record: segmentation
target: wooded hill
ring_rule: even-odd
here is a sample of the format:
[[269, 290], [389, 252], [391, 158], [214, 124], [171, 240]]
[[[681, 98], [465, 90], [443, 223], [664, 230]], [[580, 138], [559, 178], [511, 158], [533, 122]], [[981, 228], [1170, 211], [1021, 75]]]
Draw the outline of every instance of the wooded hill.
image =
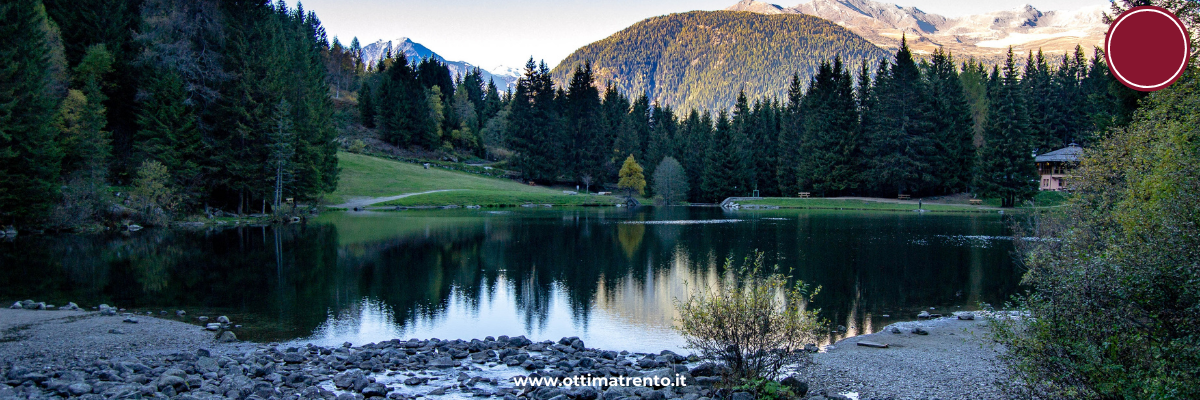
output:
[[815, 74], [820, 63], [840, 55], [846, 63], [857, 64], [864, 59], [872, 61], [887, 58], [889, 54], [857, 35], [829, 21], [806, 15], [767, 15], [745, 12], [719, 11], [696, 11], [650, 18], [633, 25], [607, 38], [580, 48], [557, 65], [550, 73], [556, 85], [566, 87], [574, 70], [590, 60], [596, 81], [603, 87], [611, 81], [619, 91], [633, 97], [646, 93], [652, 102], [677, 109], [728, 109], [734, 105], [739, 91], [744, 91], [749, 98], [784, 97], [793, 74], [798, 73], [804, 82]]

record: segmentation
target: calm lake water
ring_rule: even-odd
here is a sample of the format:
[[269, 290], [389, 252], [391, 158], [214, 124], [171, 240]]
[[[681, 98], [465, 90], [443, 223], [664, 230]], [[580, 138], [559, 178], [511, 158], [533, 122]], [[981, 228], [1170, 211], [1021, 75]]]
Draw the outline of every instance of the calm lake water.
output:
[[328, 213], [309, 223], [275, 227], [245, 227], [203, 231], [145, 230], [131, 234], [22, 236], [0, 244], [0, 301], [32, 299], [61, 305], [70, 300], [88, 307], [106, 303], [141, 312], [184, 309], [189, 317], [227, 315], [241, 325], [240, 338], [261, 341], [307, 340], [328, 346], [348, 341], [357, 344], [399, 338], [471, 338], [524, 335], [536, 341], [578, 335], [591, 347], [637, 351], [681, 350], [684, 341], [673, 331], [674, 301], [703, 284], [716, 284], [727, 276], [726, 258], [740, 260], [757, 250], [763, 252], [768, 263], [792, 270], [793, 277], [822, 288], [812, 304], [832, 326], [843, 325], [847, 331], [828, 335], [828, 341], [871, 332], [935, 306], [939, 312], [973, 309], [981, 302], [1000, 304], [1016, 291], [1020, 275], [1012, 266], [1012, 246], [1005, 220], [1000, 215], [796, 210], [725, 211], [716, 208], [562, 209], [442, 210], [367, 213]]

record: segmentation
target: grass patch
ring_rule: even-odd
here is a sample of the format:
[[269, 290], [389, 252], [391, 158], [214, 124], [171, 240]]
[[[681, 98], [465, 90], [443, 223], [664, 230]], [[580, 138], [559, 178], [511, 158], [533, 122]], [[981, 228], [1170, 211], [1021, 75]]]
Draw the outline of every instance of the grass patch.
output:
[[620, 201], [617, 197], [590, 195], [565, 195], [560, 192], [554, 193], [520, 192], [515, 191], [462, 190], [448, 191], [413, 196], [378, 204], [376, 206], [420, 206], [457, 205], [465, 206], [476, 205], [487, 207], [507, 206], [524, 204], [528, 203], [567, 206], [613, 205]]
[[[760, 200], [752, 200], [738, 201], [739, 204], [748, 205], [776, 206], [782, 208], [819, 209], [870, 210], [875, 211], [910, 211], [918, 209], [918, 204], [895, 203], [854, 199], [793, 198], [767, 198]], [[981, 209], [977, 206], [965, 205], [924, 203], [920, 208], [934, 212], [994, 212], [994, 210]]]
[[453, 191], [419, 195], [376, 205], [381, 206], [489, 205], [517, 205], [525, 203], [568, 205], [614, 204], [619, 200], [613, 197], [586, 195], [565, 195], [562, 190], [539, 186], [532, 186], [505, 179], [487, 177], [435, 167], [425, 169], [422, 165], [400, 162], [364, 155], [342, 152], [338, 152], [338, 159], [341, 170], [338, 189], [329, 196], [329, 201], [338, 204], [355, 197], [381, 197], [435, 190], [453, 189]]

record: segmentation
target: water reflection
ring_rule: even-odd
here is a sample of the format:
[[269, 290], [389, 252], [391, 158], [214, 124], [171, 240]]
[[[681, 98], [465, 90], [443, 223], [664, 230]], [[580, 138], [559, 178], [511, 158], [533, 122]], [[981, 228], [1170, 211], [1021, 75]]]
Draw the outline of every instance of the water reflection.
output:
[[573, 210], [453, 211], [329, 214], [306, 226], [248, 227], [198, 232], [142, 231], [130, 236], [25, 236], [0, 245], [0, 299], [34, 298], [93, 305], [105, 302], [136, 309], [185, 308], [193, 315], [225, 313], [246, 322], [243, 337], [266, 341], [305, 339], [331, 345], [413, 337], [466, 338], [523, 334], [537, 340], [580, 335], [590, 346], [646, 351], [678, 349], [683, 343], [670, 329], [676, 316], [673, 302], [698, 286], [722, 284], [729, 273], [723, 266], [727, 258], [741, 259], [757, 249], [797, 278], [823, 288], [813, 304], [833, 326], [843, 325], [846, 332], [831, 332], [827, 340], [867, 333], [928, 307], [951, 308], [1001, 301], [1015, 290], [1017, 279], [1009, 261], [1011, 246], [1000, 218], [992, 215], [937, 215], [803, 211], [727, 211], [695, 208], [646, 208], [638, 210], [587, 209]]

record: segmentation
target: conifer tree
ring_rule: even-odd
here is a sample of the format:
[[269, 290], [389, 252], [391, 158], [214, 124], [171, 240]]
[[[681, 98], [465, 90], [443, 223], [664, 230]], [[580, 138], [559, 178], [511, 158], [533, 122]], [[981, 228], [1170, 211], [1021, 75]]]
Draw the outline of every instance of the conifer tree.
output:
[[138, 164], [150, 159], [159, 161], [165, 167], [172, 177], [171, 184], [186, 202], [196, 196], [202, 184], [202, 167], [199, 162], [206, 154], [193, 112], [185, 103], [187, 95], [180, 78], [171, 71], [161, 71], [151, 75], [144, 87], [144, 96], [138, 112], [138, 132], [135, 138], [135, 154], [140, 160]]
[[984, 145], [979, 149], [975, 185], [979, 194], [986, 197], [1002, 199], [1002, 207], [1012, 207], [1019, 201], [1031, 196], [1036, 189], [1036, 172], [1032, 158], [1032, 149], [1028, 114], [1017, 67], [1010, 47], [1002, 78], [997, 76], [997, 72], [993, 69], [993, 76], [999, 83], [994, 84], [989, 96], [989, 112], [987, 127], [984, 133]]
[[590, 62], [577, 68], [570, 82], [566, 96], [563, 113], [569, 132], [569, 143], [565, 149], [572, 176], [576, 179], [581, 179], [584, 175], [598, 178], [604, 175], [603, 164], [610, 155], [604, 139], [600, 95], [594, 84], [594, 79]]
[[974, 161], [975, 149], [972, 143], [973, 133], [973, 125], [968, 102], [963, 90], [963, 85], [956, 70], [952, 56], [937, 48], [932, 56], [928, 79], [929, 85], [929, 96], [933, 116], [931, 120], [934, 151], [930, 161], [939, 184], [938, 191], [945, 194], [964, 192], [968, 189], [972, 175], [971, 165]]
[[874, 180], [873, 185], [878, 194], [890, 196], [894, 193], [916, 193], [934, 183], [928, 158], [933, 151], [929, 123], [931, 119], [927, 91], [904, 38], [896, 55], [894, 65], [887, 66], [883, 62], [876, 74], [876, 83], [872, 90], [875, 102], [869, 112], [864, 133], [866, 137], [864, 153], [869, 162], [867, 175]]
[[509, 127], [510, 141], [513, 151], [516, 152], [514, 163], [528, 180], [556, 180], [562, 172], [556, 164], [563, 145], [557, 141], [559, 127], [558, 112], [556, 108], [554, 88], [549, 76], [549, 69], [544, 62], [536, 65], [532, 58], [527, 62], [525, 74], [518, 82], [516, 91], [513, 96]]
[[743, 188], [734, 188], [737, 184], [736, 176], [739, 172], [740, 165], [736, 152], [736, 136], [728, 115], [723, 109], [718, 114], [716, 125], [711, 139], [708, 143], [701, 184], [701, 197], [702, 201], [716, 202], [733, 195]]
[[853, 79], [838, 57], [832, 65], [823, 62], [804, 97], [805, 118], [803, 126], [798, 167], [798, 187], [802, 190], [816, 192], [825, 195], [841, 194], [858, 186], [858, 173], [854, 156], [860, 146], [857, 104], [854, 94]]
[[0, 42], [0, 224], [28, 224], [42, 220], [57, 196], [60, 154], [51, 126], [57, 99], [50, 94], [51, 51], [43, 27], [47, 25], [47, 15], [39, 0], [13, 0], [0, 4], [0, 37], [6, 38]]
[[800, 162], [800, 149], [803, 132], [803, 118], [802, 105], [804, 98], [804, 91], [799, 74], [794, 74], [787, 93], [787, 103], [784, 107], [781, 125], [778, 136], [779, 160], [776, 172], [780, 193], [784, 196], [792, 196], [797, 195], [799, 191], [797, 169]]

